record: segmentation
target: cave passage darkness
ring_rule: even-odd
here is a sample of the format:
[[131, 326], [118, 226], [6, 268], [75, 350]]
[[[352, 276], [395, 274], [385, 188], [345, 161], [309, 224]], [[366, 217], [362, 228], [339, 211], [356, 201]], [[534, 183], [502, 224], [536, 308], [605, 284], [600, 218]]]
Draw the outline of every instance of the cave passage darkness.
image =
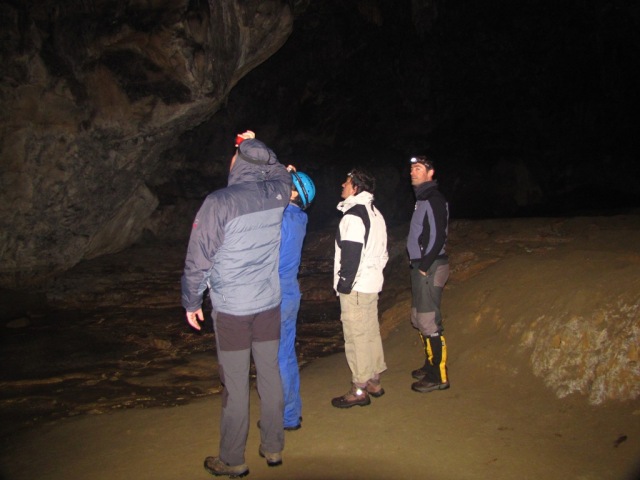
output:
[[[638, 140], [639, 27], [640, 9], [632, 2], [600, 0], [555, 2], [550, 0], [475, 2], [461, 0], [445, 2], [346, 2], [340, 1], [312, 2], [295, 18], [293, 34], [275, 55], [247, 75], [232, 91], [224, 108], [199, 128], [183, 135], [190, 181], [194, 171], [206, 172], [207, 152], [230, 151], [233, 133], [250, 128], [267, 140], [284, 162], [292, 162], [312, 175], [320, 189], [310, 216], [310, 229], [333, 221], [343, 175], [353, 165], [368, 166], [378, 176], [378, 204], [392, 223], [406, 221], [414, 203], [408, 180], [408, 157], [425, 152], [437, 160], [436, 175], [451, 204], [452, 217], [465, 218], [607, 214], [640, 206], [640, 197], [636, 188]], [[207, 180], [190, 194], [202, 199], [213, 183], [221, 187], [225, 179]], [[168, 189], [166, 184], [157, 186], [161, 200]], [[220, 144], [220, 131], [229, 145]], [[181, 173], [173, 181], [185, 181]]]

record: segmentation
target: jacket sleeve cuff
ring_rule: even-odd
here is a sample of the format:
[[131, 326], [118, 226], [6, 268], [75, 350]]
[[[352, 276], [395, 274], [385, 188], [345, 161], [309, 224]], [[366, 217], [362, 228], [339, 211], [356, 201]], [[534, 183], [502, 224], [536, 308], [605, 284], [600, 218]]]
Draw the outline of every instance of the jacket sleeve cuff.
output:
[[338, 282], [336, 290], [340, 293], [346, 294], [350, 294], [352, 290], [352, 286], [345, 281], [344, 282], [341, 278]]

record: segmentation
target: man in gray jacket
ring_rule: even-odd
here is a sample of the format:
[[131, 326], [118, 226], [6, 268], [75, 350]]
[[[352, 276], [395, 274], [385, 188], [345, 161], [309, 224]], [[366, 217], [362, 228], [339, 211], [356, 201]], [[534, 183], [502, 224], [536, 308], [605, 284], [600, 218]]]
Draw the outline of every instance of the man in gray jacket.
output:
[[252, 132], [246, 132], [231, 161], [228, 186], [212, 193], [206, 198], [195, 219], [189, 243], [182, 283], [182, 304], [186, 311], [187, 321], [193, 328], [200, 330], [199, 321], [203, 321], [202, 298], [204, 291], [208, 288], [211, 301], [220, 377], [223, 387], [219, 456], [205, 458], [205, 469], [214, 475], [243, 476], [250, 472], [244, 457], [249, 427], [249, 371], [251, 354], [257, 369], [257, 385], [261, 403], [261, 442], [259, 452], [270, 466], [281, 465], [284, 445], [283, 416], [283, 396], [278, 363], [278, 352], [280, 333], [280, 290], [278, 272], [280, 233], [283, 211], [289, 201], [291, 189], [291, 176], [279, 162], [274, 152], [262, 142], [252, 137]]

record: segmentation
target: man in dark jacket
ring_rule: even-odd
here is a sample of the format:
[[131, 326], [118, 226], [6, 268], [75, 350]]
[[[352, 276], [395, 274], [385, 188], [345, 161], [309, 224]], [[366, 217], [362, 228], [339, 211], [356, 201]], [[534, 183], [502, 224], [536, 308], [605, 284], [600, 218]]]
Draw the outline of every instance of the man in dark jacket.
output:
[[291, 189], [291, 176], [279, 162], [274, 152], [262, 142], [252, 137], [253, 132], [247, 132], [232, 159], [227, 187], [211, 193], [205, 200], [196, 217], [190, 239], [182, 282], [182, 304], [186, 311], [188, 323], [198, 331], [204, 318], [201, 306], [203, 293], [208, 287], [212, 305], [220, 378], [224, 388], [222, 402], [220, 450], [218, 456], [205, 458], [205, 469], [214, 475], [243, 476], [249, 473], [244, 457], [249, 425], [249, 371], [251, 354], [256, 365], [258, 390], [261, 403], [261, 443], [259, 452], [271, 467], [282, 463], [281, 452], [284, 446], [283, 413], [283, 396], [278, 363], [278, 353], [280, 334], [280, 289], [278, 273], [280, 234], [283, 211], [289, 201]]
[[449, 275], [449, 265], [445, 249], [448, 231], [448, 203], [438, 189], [438, 184], [433, 178], [435, 172], [433, 162], [425, 156], [411, 157], [411, 181], [416, 197], [416, 205], [412, 216], [407, 243], [407, 250], [410, 258], [412, 295], [411, 320], [414, 327], [418, 330], [423, 343], [426, 357], [423, 367], [413, 371], [412, 376], [419, 380], [412, 384], [412, 390], [423, 393], [450, 388], [446, 364], [447, 352], [440, 307], [442, 293]]

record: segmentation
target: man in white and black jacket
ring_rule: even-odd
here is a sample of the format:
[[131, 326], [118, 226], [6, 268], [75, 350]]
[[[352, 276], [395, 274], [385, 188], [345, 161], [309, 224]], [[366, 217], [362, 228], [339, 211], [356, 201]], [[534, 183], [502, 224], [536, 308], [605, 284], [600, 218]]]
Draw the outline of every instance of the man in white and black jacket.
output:
[[352, 387], [346, 394], [332, 399], [332, 406], [339, 408], [348, 408], [356, 405], [363, 406], [371, 404], [370, 396], [379, 397], [385, 393], [380, 383], [380, 374], [386, 370], [378, 319], [378, 295], [383, 285], [383, 270], [388, 260], [386, 224], [381, 212], [373, 206], [375, 179], [363, 169], [353, 169], [348, 173], [346, 181], [342, 185], [342, 200], [336, 208], [344, 213], [336, 233], [334, 268], [334, 287], [340, 300], [346, 358], [352, 374]]
[[412, 371], [412, 376], [418, 380], [411, 386], [414, 391], [425, 393], [449, 388], [449, 382], [446, 363], [447, 351], [440, 307], [442, 293], [449, 276], [449, 264], [445, 249], [448, 231], [449, 210], [447, 201], [438, 189], [438, 185], [433, 177], [435, 172], [433, 162], [425, 156], [411, 157], [411, 181], [416, 197], [416, 202], [407, 240], [407, 249], [410, 260], [412, 297], [411, 320], [414, 327], [418, 330], [424, 346], [425, 361], [422, 367]]

